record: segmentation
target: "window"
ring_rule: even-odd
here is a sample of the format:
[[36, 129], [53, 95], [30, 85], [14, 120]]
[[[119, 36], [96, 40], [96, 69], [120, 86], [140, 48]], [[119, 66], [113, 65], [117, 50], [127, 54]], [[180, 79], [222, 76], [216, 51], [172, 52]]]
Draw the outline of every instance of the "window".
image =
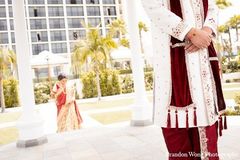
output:
[[84, 16], [84, 12], [83, 7], [67, 7], [67, 16]]
[[52, 46], [52, 52], [55, 53], [67, 53], [67, 44], [65, 43], [53, 43]]
[[63, 4], [63, 1], [61, 0], [48, 0], [48, 4]]
[[64, 14], [63, 7], [48, 7], [48, 10], [49, 16], [63, 16]]
[[51, 31], [50, 35], [51, 33], [51, 41], [65, 41], [66, 39], [66, 32], [64, 31]]
[[33, 29], [46, 29], [47, 28], [46, 24], [46, 20], [44, 19], [33, 19], [35, 20], [31, 19], [30, 22], [30, 28]]
[[104, 7], [104, 15], [107, 16], [116, 16], [116, 8], [112, 6], [110, 7]]
[[83, 26], [82, 27], [82, 22], [84, 22], [84, 19], [76, 18], [71, 18], [69, 19], [68, 20], [68, 27], [71, 28], [82, 28]]
[[49, 50], [49, 48], [48, 44], [33, 44], [32, 46], [32, 50], [33, 54], [32, 52], [33, 55], [37, 55], [41, 52], [45, 50]]
[[8, 0], [8, 4], [12, 4], [12, 0]]
[[28, 0], [28, 4], [44, 4], [44, 0]]
[[83, 0], [66, 0], [66, 4], [83, 4]]
[[103, 2], [103, 4], [115, 4], [115, 0], [102, 0]]
[[12, 7], [10, 5], [9, 10], [9, 17], [13, 17]]
[[84, 30], [72, 30], [74, 31], [69, 31], [69, 39], [71, 40], [75, 40], [86, 37], [86, 31]]
[[7, 21], [5, 20], [0, 20], [0, 31], [3, 31], [7, 30]]
[[10, 20], [10, 29], [13, 30], [14, 30], [14, 22], [11, 18]]
[[0, 0], [0, 4], [5, 4], [5, 0]]
[[101, 25], [101, 19], [99, 18], [90, 18], [89, 17], [88, 22], [92, 27], [97, 27], [95, 26]]
[[38, 31], [40, 32], [31, 32], [31, 41], [34, 42], [47, 42], [48, 40], [48, 35], [46, 31], [40, 31], [42, 32]]
[[12, 43], [15, 43], [15, 33], [13, 32], [11, 32], [11, 37]]
[[51, 19], [49, 20], [50, 28], [53, 29], [61, 28], [65, 28], [65, 26], [64, 19], [56, 18], [58, 19]]
[[99, 4], [99, 0], [86, 0], [86, 3], [89, 4]]
[[0, 33], [0, 44], [5, 44], [9, 43], [8, 35], [7, 31], [6, 33], [4, 32], [5, 33]]
[[46, 16], [45, 7], [29, 7], [29, 16], [32, 17], [45, 17]]
[[87, 7], [87, 15], [90, 16], [100, 16], [100, 8], [96, 6], [90, 6], [92, 7]]
[[6, 11], [5, 7], [0, 7], [0, 17], [6, 17]]
[[107, 18], [103, 19], [105, 20], [105, 25], [106, 25], [110, 24], [113, 20], [118, 19], [114, 17], [110, 17], [112, 18]]

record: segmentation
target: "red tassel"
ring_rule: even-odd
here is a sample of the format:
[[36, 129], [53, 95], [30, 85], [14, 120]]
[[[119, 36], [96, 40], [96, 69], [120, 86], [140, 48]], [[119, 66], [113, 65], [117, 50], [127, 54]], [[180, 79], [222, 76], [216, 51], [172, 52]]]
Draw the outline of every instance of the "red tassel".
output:
[[227, 127], [227, 116], [225, 114], [224, 119], [224, 128], [226, 131]]
[[222, 122], [222, 116], [220, 116], [219, 119], [219, 135], [222, 136], [223, 125]]
[[197, 126], [197, 118], [196, 111], [196, 107], [194, 107], [194, 126]]
[[188, 110], [186, 110], [186, 126], [187, 130], [189, 127], [189, 123], [188, 120], [189, 122], [188, 117]]
[[171, 118], [170, 111], [171, 113], [170, 109], [168, 109], [168, 113], [167, 122], [167, 128], [171, 128]]
[[176, 109], [175, 113], [176, 119], [176, 128], [179, 128], [178, 119], [178, 111]]

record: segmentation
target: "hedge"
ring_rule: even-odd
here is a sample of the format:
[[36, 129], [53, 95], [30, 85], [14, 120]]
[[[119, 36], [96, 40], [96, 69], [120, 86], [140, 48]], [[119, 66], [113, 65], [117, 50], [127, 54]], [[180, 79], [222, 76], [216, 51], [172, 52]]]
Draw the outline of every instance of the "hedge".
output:
[[10, 108], [19, 106], [19, 98], [18, 85], [18, 81], [16, 79], [12, 78], [10, 79], [4, 80], [3, 83], [4, 96], [5, 100], [5, 104], [6, 108]]
[[[105, 70], [100, 73], [100, 85], [102, 96], [107, 96], [120, 94], [121, 93], [121, 89], [118, 77], [119, 77], [119, 73], [116, 71], [109, 70]], [[83, 90], [82, 88], [83, 98], [89, 98], [96, 97], [97, 95], [97, 87], [96, 76], [94, 72], [88, 72], [81, 75], [81, 80], [83, 84]]]
[[34, 90], [35, 102], [36, 104], [47, 103], [49, 101], [50, 97], [50, 90], [49, 83], [47, 82], [43, 82], [39, 83], [36, 83], [34, 86]]

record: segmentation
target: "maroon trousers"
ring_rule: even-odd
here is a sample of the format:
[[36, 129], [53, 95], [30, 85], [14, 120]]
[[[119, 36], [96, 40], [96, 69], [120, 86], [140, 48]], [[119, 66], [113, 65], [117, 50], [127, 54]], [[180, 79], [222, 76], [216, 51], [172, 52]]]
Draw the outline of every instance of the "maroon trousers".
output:
[[197, 128], [188, 128], [190, 129], [182, 128], [162, 128], [162, 130], [165, 141], [169, 154], [169, 160], [201, 160], [201, 155], [205, 156], [207, 160], [219, 160], [217, 147], [218, 133], [218, 123], [217, 121], [214, 125], [206, 127], [202, 127], [201, 129]]

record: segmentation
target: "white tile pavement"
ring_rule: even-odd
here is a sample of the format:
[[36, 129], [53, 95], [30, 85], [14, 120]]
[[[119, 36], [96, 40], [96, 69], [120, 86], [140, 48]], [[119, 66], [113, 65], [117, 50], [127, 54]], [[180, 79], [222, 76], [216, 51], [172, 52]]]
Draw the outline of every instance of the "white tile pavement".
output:
[[[114, 127], [102, 127], [84, 128], [77, 131], [61, 133], [62, 134], [52, 134], [48, 135], [49, 142], [41, 146], [23, 149], [16, 148], [14, 143], [0, 147], [0, 160], [167, 160], [166, 156], [167, 152], [160, 128], [156, 126], [140, 127], [131, 127], [126, 122], [122, 125], [117, 125]], [[219, 139], [219, 150], [222, 160], [240, 160], [240, 146], [239, 142], [240, 136], [240, 126], [229, 126], [228, 130], [224, 132], [224, 136]]]

